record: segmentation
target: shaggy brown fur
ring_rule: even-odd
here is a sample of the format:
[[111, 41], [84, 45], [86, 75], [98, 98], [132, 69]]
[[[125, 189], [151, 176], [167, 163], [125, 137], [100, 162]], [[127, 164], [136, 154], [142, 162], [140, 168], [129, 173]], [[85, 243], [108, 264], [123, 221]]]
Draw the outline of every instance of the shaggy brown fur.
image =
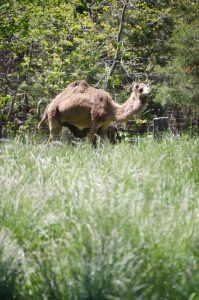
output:
[[[66, 95], [71, 95], [77, 93], [84, 93], [88, 92], [89, 87], [93, 89], [93, 88], [89, 86], [87, 82], [83, 80], [78, 80], [74, 82], [73, 82], [67, 86], [67, 88], [53, 100], [55, 105], [57, 105], [63, 100]], [[90, 130], [90, 128], [79, 128], [67, 122], [63, 122], [65, 123], [62, 123], [62, 126], [69, 128], [72, 133], [73, 133], [75, 137], [81, 138], [85, 138]], [[114, 124], [112, 124], [108, 126], [107, 132], [107, 136], [110, 142], [110, 143], [114, 144], [118, 141], [121, 141], [120, 137], [118, 133], [117, 126]], [[48, 113], [47, 115], [49, 105], [48, 105], [45, 110], [42, 119], [38, 125], [38, 128], [41, 128], [45, 126], [45, 122], [48, 117]], [[102, 136], [104, 135], [103, 130], [99, 128], [97, 132], [97, 135]], [[95, 145], [96, 141], [94, 141]]]
[[88, 135], [90, 140], [92, 143], [99, 128], [104, 132], [108, 130], [108, 128], [114, 121], [125, 122], [134, 114], [141, 112], [146, 106], [146, 96], [150, 91], [149, 87], [142, 83], [133, 85], [132, 93], [128, 100], [122, 105], [115, 103], [109, 94], [103, 90], [92, 87], [84, 80], [80, 80], [72, 83], [60, 94], [54, 99], [52, 101], [47, 108], [41, 121], [38, 126], [40, 128], [47, 117], [48, 117], [50, 135], [49, 140], [52, 141], [61, 130], [64, 124], [68, 123], [76, 127], [83, 128], [91, 128]]
[[[63, 93], [59, 94], [53, 101], [57, 105], [61, 102], [66, 95], [71, 95], [77, 93], [86, 93], [90, 87], [85, 80], [78, 80], [74, 82], [73, 82], [67, 86]], [[81, 138], [85, 138], [90, 130], [90, 128], [79, 128], [67, 122], [62, 122], [62, 126], [69, 128], [72, 133], [73, 133], [75, 137]], [[108, 126], [107, 132], [107, 136], [111, 144], [116, 144], [117, 140], [121, 141], [117, 128], [116, 124], [112, 124]], [[48, 109], [49, 105], [48, 105], [45, 110], [42, 119], [38, 125], [38, 128], [41, 128], [45, 126], [45, 121], [47, 120], [48, 116]], [[105, 136], [103, 131], [100, 127], [97, 132], [97, 135], [101, 136]], [[93, 144], [96, 144], [96, 138], [94, 142], [93, 140]]]

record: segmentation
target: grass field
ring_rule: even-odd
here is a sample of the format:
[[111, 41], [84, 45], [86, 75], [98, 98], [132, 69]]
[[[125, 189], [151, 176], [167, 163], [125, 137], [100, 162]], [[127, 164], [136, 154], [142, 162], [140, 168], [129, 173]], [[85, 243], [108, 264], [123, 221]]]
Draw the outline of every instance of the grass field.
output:
[[18, 139], [1, 143], [0, 151], [0, 300], [14, 299], [73, 300], [100, 300], [104, 299], [117, 300], [160, 300], [165, 299], [194, 300], [199, 299], [199, 138], [186, 138], [178, 139], [166, 138], [159, 142], [153, 142], [150, 137], [139, 141], [136, 145], [122, 143], [113, 147], [107, 144], [103, 149], [94, 150], [84, 143], [59, 145], [32, 142], [28, 140], [23, 143]]

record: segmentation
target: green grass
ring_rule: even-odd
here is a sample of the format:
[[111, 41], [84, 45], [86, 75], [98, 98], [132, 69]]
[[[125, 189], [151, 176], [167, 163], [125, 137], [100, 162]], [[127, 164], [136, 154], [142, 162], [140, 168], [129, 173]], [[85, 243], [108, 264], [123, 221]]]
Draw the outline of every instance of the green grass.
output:
[[84, 143], [74, 145], [40, 144], [28, 140], [23, 143], [18, 139], [0, 144], [0, 294], [0, 299], [7, 300], [11, 299], [76, 300], [91, 300], [116, 299], [126, 300], [199, 299], [199, 138], [185, 138], [179, 139], [165, 138], [159, 143], [146, 138], [133, 145], [122, 143], [115, 146], [107, 145], [102, 149], [94, 150]]

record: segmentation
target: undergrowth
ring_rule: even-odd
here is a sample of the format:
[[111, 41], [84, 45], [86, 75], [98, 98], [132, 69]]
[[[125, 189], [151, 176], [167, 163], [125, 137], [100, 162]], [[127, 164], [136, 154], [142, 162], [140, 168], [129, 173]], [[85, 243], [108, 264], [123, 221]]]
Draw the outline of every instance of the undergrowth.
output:
[[199, 299], [199, 187], [199, 138], [189, 138], [173, 139], [168, 137], [159, 142], [154, 142], [148, 137], [133, 145], [122, 143], [115, 146], [107, 145], [103, 148], [95, 150], [85, 143], [69, 144], [47, 144], [21, 140], [6, 141], [0, 145], [0, 273], [0, 299], [5, 300], [11, 299], [94, 300], [112, 299], [116, 300], [151, 299]]

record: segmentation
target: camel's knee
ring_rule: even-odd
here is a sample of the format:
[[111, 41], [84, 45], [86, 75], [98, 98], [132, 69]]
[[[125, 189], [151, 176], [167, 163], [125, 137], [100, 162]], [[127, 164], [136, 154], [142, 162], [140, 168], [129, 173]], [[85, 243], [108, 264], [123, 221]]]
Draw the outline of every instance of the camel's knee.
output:
[[116, 144], [118, 140], [120, 143], [121, 141], [120, 135], [119, 135], [117, 126], [115, 124], [111, 124], [113, 125], [110, 125], [107, 132], [107, 136], [111, 144]]
[[88, 142], [92, 144], [93, 146], [95, 144], [96, 134], [91, 134], [89, 133], [87, 137]]
[[89, 142], [93, 145], [95, 144], [95, 142], [97, 131], [99, 127], [100, 126], [96, 123], [94, 123], [91, 128], [89, 132], [87, 137]]
[[62, 129], [62, 127], [60, 123], [56, 121], [53, 121], [52, 119], [50, 120], [49, 121], [49, 129], [50, 133], [49, 137], [49, 141], [51, 141], [55, 140], [61, 131]]
[[56, 140], [56, 139], [58, 136], [61, 130], [51, 130], [50, 133], [48, 141], [50, 142]]

